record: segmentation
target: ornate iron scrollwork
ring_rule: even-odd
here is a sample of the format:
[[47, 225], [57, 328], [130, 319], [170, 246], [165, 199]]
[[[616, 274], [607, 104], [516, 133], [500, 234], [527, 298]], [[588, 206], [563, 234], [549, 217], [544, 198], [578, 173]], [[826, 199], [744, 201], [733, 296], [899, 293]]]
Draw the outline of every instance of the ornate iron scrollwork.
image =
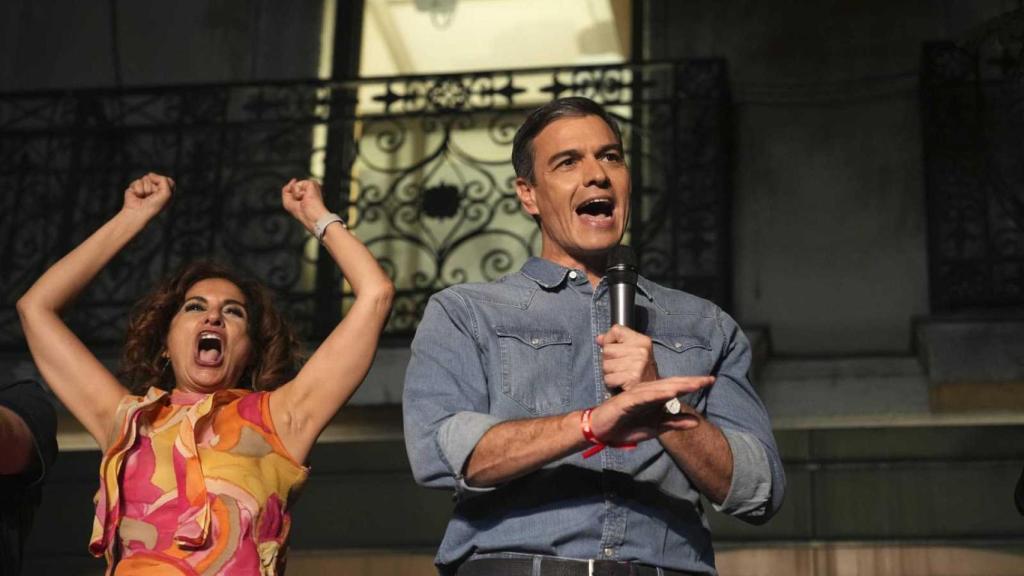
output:
[[[351, 227], [374, 252], [397, 283], [395, 311], [386, 331], [394, 335], [410, 335], [430, 294], [453, 283], [490, 280], [513, 271], [539, 249], [539, 229], [519, 208], [509, 156], [513, 134], [528, 110], [553, 97], [582, 94], [603, 103], [622, 121], [627, 153], [633, 168], [635, 198], [631, 234], [646, 276], [728, 304], [728, 90], [724, 62], [712, 60], [369, 79], [335, 83], [280, 83], [0, 96], [0, 266], [0, 347], [23, 347], [12, 304], [55, 258], [66, 252], [118, 209], [125, 184], [148, 169], [173, 174], [178, 182], [178, 196], [166, 212], [103, 273], [71, 318], [84, 339], [96, 345], [119, 344], [129, 303], [183, 261], [199, 257], [223, 259], [270, 284], [307, 338], [314, 338], [314, 319], [338, 316], [352, 297], [342, 286], [315, 282], [316, 244], [280, 208], [279, 187], [290, 178], [309, 173], [311, 156], [323, 156], [344, 175], [326, 191], [347, 214]], [[331, 134], [326, 146], [312, 136], [317, 129]]]
[[929, 221], [929, 256], [931, 305], [934, 312], [978, 311], [1024, 306], [1024, 109], [1024, 63], [1021, 58], [1024, 35], [1020, 27], [1005, 19], [1000, 19], [964, 44], [940, 43], [925, 45], [922, 81], [922, 100]]

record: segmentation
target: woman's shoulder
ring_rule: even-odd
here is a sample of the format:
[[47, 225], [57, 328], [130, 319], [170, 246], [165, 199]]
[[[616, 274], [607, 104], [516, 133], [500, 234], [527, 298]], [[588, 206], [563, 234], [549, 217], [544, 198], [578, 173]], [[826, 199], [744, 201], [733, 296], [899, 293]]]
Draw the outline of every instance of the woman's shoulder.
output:
[[238, 389], [231, 389], [225, 396], [226, 401], [218, 402], [220, 406], [217, 412], [215, 427], [222, 430], [231, 429], [249, 429], [248, 435], [254, 433], [277, 445], [278, 436], [274, 426], [270, 410], [270, 392]]
[[138, 394], [130, 393], [126, 394], [121, 398], [116, 410], [114, 421], [117, 424], [121, 424], [133, 416], [141, 411], [154, 406], [167, 404], [170, 394], [166, 391], [155, 387], [151, 387], [143, 394]]
[[219, 412], [219, 423], [214, 426], [222, 430], [214, 430], [225, 439], [229, 437], [236, 439], [237, 444], [232, 445], [231, 451], [238, 451], [250, 455], [259, 453], [264, 454], [273, 452], [297, 468], [305, 469], [304, 465], [293, 458], [284, 445], [275, 428], [270, 408], [271, 393], [267, 391], [239, 391], [239, 396]]
[[268, 434], [274, 434], [269, 405], [270, 393], [265, 391], [237, 390], [238, 398], [232, 402], [239, 418], [243, 423], [257, 427], [262, 431]]

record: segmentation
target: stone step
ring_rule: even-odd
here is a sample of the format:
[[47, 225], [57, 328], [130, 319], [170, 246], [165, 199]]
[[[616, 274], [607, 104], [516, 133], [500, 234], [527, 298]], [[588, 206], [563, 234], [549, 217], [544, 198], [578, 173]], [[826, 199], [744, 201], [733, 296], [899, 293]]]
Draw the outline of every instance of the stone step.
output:
[[876, 356], [849, 358], [770, 358], [761, 366], [756, 386], [776, 429], [801, 429], [894, 426], [948, 426], [1010, 424], [1024, 424], [1024, 383], [1004, 382], [936, 383], [916, 356]]
[[771, 359], [762, 368], [757, 386], [760, 394], [775, 425], [784, 429], [817, 427], [837, 418], [866, 417], [872, 418], [929, 414], [929, 386], [927, 376], [915, 357], [866, 357], [862, 358], [794, 359]]

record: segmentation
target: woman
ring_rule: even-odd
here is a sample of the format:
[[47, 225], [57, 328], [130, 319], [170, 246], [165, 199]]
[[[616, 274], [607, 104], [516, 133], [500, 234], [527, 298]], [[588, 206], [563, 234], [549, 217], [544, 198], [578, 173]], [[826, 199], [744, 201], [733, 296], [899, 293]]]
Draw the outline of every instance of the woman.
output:
[[349, 312], [299, 371], [294, 375], [295, 341], [262, 288], [214, 265], [190, 265], [139, 304], [131, 321], [125, 352], [127, 387], [111, 374], [61, 320], [59, 313], [136, 234], [161, 211], [171, 197], [175, 182], [152, 172], [128, 186], [120, 212], [45, 273], [19, 301], [17, 306], [31, 353], [43, 377], [104, 451], [91, 551], [108, 559], [108, 574], [276, 574], [282, 572], [290, 505], [308, 470], [302, 465], [320, 432], [361, 383], [372, 362], [378, 338], [389, 313], [394, 287], [370, 253], [325, 206], [316, 182], [291, 180], [281, 189], [284, 208], [308, 230], [315, 231], [345, 275], [357, 297]]

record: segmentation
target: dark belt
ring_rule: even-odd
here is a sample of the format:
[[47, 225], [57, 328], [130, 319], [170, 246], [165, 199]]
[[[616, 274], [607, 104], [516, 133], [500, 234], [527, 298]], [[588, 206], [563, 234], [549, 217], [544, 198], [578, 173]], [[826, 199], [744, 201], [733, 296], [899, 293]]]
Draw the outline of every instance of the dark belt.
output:
[[[591, 561], [541, 556], [540, 572], [536, 576], [611, 576], [658, 576], [658, 568], [634, 563], [598, 559]], [[486, 557], [468, 560], [459, 567], [456, 576], [535, 576], [533, 571], [534, 557]], [[662, 569], [663, 576], [697, 576], [696, 573]]]

